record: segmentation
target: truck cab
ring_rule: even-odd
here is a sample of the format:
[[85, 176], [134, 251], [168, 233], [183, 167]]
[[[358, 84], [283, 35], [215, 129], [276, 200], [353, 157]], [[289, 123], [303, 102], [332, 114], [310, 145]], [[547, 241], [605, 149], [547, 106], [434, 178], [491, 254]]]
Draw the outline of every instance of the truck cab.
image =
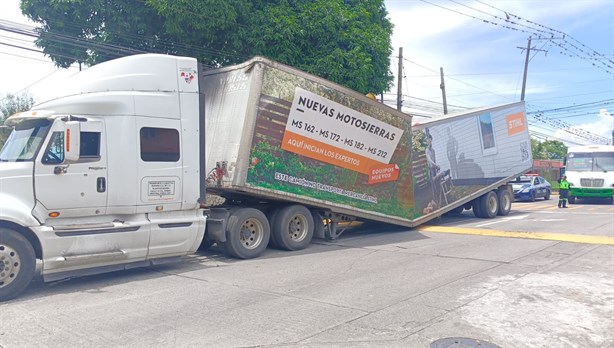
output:
[[205, 195], [201, 187], [200, 148], [194, 145], [200, 142], [198, 71], [196, 59], [156, 55], [127, 58], [93, 67], [74, 76], [55, 97], [37, 104], [32, 110], [9, 117], [6, 124], [15, 127], [0, 153], [0, 255], [5, 272], [0, 274], [0, 301], [12, 298], [28, 285], [33, 276], [37, 258], [41, 261], [42, 275], [46, 281], [143, 265], [170, 260], [195, 251], [203, 238], [206, 219], [198, 201]]

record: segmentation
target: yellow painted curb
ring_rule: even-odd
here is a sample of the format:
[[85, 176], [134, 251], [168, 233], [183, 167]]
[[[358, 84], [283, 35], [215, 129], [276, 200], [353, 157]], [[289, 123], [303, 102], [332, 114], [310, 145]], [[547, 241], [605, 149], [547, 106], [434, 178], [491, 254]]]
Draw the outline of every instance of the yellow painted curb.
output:
[[424, 232], [461, 234], [488, 236], [545, 240], [561, 241], [568, 242], [589, 244], [608, 245], [614, 245], [614, 237], [603, 236], [585, 235], [566, 234], [538, 232], [533, 233], [523, 232], [517, 232], [485, 229], [471, 228], [463, 228], [443, 226], [431, 226], [426, 225], [416, 227], [416, 230]]

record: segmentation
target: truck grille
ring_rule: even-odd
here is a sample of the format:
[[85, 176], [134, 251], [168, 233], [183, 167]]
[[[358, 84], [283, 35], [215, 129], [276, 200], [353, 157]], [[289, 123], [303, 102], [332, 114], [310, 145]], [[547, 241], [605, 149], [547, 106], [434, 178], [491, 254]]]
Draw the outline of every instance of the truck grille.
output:
[[603, 187], [604, 183], [604, 179], [603, 179], [582, 178], [581, 179], [581, 183], [580, 181], [582, 187]]

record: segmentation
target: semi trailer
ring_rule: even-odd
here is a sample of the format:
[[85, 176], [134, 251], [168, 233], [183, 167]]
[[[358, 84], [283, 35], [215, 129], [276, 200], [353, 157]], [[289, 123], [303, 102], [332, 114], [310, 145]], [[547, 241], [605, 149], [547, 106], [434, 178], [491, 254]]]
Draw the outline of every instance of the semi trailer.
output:
[[[470, 209], [482, 219], [510, 213], [513, 197], [509, 180], [531, 169], [530, 143], [523, 103], [515, 103], [438, 117], [412, 126], [412, 117], [337, 84], [260, 56], [234, 66], [209, 70], [202, 69], [195, 58], [147, 54], [121, 58], [93, 66], [66, 80], [51, 98], [38, 102], [31, 110], [10, 116], [5, 122], [14, 128], [0, 153], [0, 300], [8, 300], [20, 294], [32, 280], [38, 262], [44, 281], [171, 262], [214, 244], [230, 256], [245, 259], [257, 257], [270, 245], [287, 251], [307, 248], [313, 238], [336, 239], [340, 234], [339, 224], [359, 219], [413, 227], [445, 214]], [[216, 197], [215, 204], [206, 197]]]

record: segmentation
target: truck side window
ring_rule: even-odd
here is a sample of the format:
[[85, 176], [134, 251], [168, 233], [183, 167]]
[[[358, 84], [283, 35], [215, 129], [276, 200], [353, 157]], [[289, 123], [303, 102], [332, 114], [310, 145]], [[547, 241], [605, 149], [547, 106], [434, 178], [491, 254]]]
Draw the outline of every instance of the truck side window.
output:
[[180, 149], [179, 132], [175, 129], [143, 127], [140, 132], [141, 159], [146, 162], [177, 162], [180, 158]]
[[64, 162], [64, 132], [54, 132], [51, 137], [49, 144], [42, 159], [42, 164], [60, 164]]
[[80, 134], [80, 159], [87, 159], [91, 160], [100, 158], [100, 137], [101, 133], [97, 132], [84, 132], [83, 130]]

